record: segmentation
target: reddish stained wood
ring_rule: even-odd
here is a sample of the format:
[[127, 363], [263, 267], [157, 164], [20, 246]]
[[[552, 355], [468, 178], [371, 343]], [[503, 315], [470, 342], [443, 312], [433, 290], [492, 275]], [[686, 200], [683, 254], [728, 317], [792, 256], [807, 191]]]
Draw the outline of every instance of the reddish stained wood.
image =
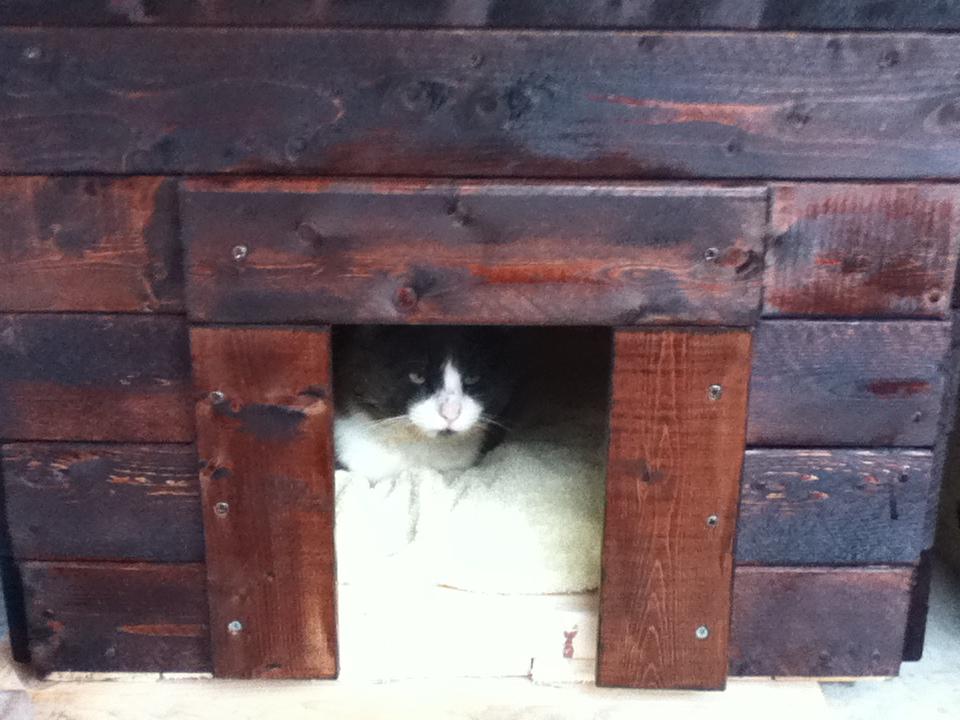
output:
[[90, 312], [175, 312], [182, 309], [182, 279], [176, 225], [176, 189], [174, 180], [160, 178], [0, 177], [0, 311], [21, 312], [81, 311]]
[[950, 322], [913, 321], [867, 322], [798, 321], [763, 321], [757, 326], [751, 383], [748, 443], [761, 446], [931, 447], [935, 442], [945, 384], [944, 380], [950, 343]]
[[189, 357], [186, 321], [175, 317], [116, 315], [30, 315], [0, 315], [0, 437], [12, 440], [50, 440], [159, 442], [187, 442], [193, 440], [193, 415], [189, 394]]
[[21, 564], [32, 664], [42, 673], [58, 670], [107, 672], [202, 672], [210, 669], [207, 609], [204, 587], [204, 567], [197, 564], [155, 564], [26, 562]]
[[[334, 489], [333, 485], [332, 408], [329, 331], [317, 328], [260, 328], [192, 328], [191, 337], [197, 395], [198, 451], [205, 464], [201, 474], [215, 673], [221, 677], [263, 677], [292, 678], [335, 677], [337, 673], [335, 558], [333, 540]], [[242, 624], [242, 632], [230, 632], [227, 625], [235, 620]]]
[[775, 236], [770, 246], [765, 277], [764, 314], [774, 316], [820, 316], [843, 317], [870, 316], [943, 317], [949, 312], [960, 242], [960, 187], [937, 185], [854, 185], [812, 184], [776, 186], [774, 194], [772, 225]]
[[[636, 324], [666, 322], [750, 324], [758, 314], [767, 195], [764, 188], [473, 183], [214, 180], [187, 182], [183, 196], [183, 235], [187, 250], [189, 312], [195, 319], [234, 322], [280, 322], [309, 320], [347, 323], [402, 322], [550, 324]], [[239, 262], [231, 251], [240, 245], [248, 251]]]
[[926, 526], [927, 507], [936, 487], [932, 477], [933, 454], [929, 451], [895, 450], [756, 449], [746, 453], [743, 471], [736, 554], [737, 564], [786, 565], [859, 565], [889, 563], [916, 563], [932, 542]]
[[137, 560], [167, 562], [197, 562], [204, 558], [199, 482], [195, 449], [189, 445], [117, 445], [58, 443], [19, 443], [0, 446], [6, 519], [12, 554], [19, 559], [44, 560]]
[[732, 675], [761, 676], [889, 676], [897, 674], [902, 656], [913, 572], [912, 567], [788, 568], [743, 567], [737, 569], [735, 577], [730, 652], [730, 671]]
[[949, 35], [884, 36], [860, 34], [626, 32], [570, 33], [523, 31], [243, 29], [239, 28], [13, 29], [0, 29], [0, 64], [6, 96], [0, 111], [0, 174], [85, 172], [134, 174], [237, 173], [604, 178], [956, 178], [960, 173], [957, 99], [951, 91], [960, 61], [960, 39]]
[[492, 27], [720, 29], [791, 29], [960, 30], [960, 6], [954, 2], [918, 2], [914, 0], [846, 0], [840, 4], [834, 0], [699, 0], [692, 2], [653, 1], [615, 2], [608, 0], [428, 0], [384, 3], [373, 0], [270, 0], [237, 0], [227, 3], [216, 0], [194, 0], [190, 2], [147, 2], [143, 0], [86, 0], [81, 3], [58, 0], [6, 0], [0, 7], [0, 23], [14, 25], [85, 26], [96, 25], [241, 25], [379, 27]]
[[[742, 331], [700, 332], [680, 330], [621, 331], [615, 333], [611, 416], [600, 608], [600, 649], [597, 684], [639, 687], [721, 688], [725, 684], [734, 531], [744, 440], [751, 334]], [[720, 384], [723, 393], [717, 401], [709, 398], [709, 387]], [[710, 637], [697, 639], [698, 626], [707, 626]], [[710, 516], [718, 518], [715, 528], [707, 522]]]

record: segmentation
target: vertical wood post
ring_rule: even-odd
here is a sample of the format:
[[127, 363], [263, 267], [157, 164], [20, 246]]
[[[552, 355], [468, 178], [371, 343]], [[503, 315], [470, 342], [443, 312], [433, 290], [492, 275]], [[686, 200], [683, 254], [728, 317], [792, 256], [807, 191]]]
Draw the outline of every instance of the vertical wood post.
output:
[[751, 340], [750, 332], [689, 329], [620, 330], [615, 332], [600, 613], [600, 639], [597, 684], [649, 688], [723, 688], [728, 665], [728, 642], [734, 541], [740, 473], [744, 451]]
[[195, 385], [198, 395], [196, 409], [201, 473], [214, 672], [221, 677], [327, 678], [337, 675], [336, 594], [333, 518], [334, 510], [330, 331], [319, 328], [236, 328], [192, 328], [191, 337]]

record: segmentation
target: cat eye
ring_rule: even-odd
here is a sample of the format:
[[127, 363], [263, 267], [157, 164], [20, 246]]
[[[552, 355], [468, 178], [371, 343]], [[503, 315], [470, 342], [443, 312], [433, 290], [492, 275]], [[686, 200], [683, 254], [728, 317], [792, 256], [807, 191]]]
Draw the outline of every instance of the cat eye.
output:
[[477, 376], [466, 376], [463, 381], [464, 385], [470, 386], [474, 385], [478, 383], [480, 378]]
[[417, 373], [410, 373], [408, 376], [411, 382], [417, 385], [421, 385], [425, 383], [425, 377]]

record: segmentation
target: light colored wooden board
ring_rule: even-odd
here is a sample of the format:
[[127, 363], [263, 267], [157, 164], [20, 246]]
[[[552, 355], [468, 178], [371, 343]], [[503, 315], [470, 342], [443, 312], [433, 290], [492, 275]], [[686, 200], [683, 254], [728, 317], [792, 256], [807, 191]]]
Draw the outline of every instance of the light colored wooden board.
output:
[[153, 683], [46, 683], [30, 691], [37, 720], [192, 720], [211, 719], [238, 720], [335, 718], [341, 720], [541, 720], [574, 719], [635, 720], [639, 717], [709, 717], [713, 720], [797, 720], [826, 717], [827, 707], [816, 682], [733, 681], [725, 693], [600, 689], [590, 686], [547, 687], [519, 679], [489, 681], [370, 683], [245, 682], [215, 681], [165, 681]]

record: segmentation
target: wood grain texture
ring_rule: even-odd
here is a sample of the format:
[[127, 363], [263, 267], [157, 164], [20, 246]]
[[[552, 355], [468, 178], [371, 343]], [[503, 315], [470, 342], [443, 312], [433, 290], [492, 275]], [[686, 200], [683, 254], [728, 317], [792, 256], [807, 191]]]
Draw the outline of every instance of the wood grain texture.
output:
[[193, 440], [193, 412], [190, 400], [188, 335], [185, 321], [178, 317], [34, 314], [30, 315], [0, 315], [0, 437], [12, 440], [74, 440], [81, 441], [184, 442]]
[[267, 25], [410, 27], [521, 27], [709, 29], [793, 29], [950, 30], [960, 28], [960, 4], [954, 0], [921, 3], [916, 0], [846, 0], [840, 4], [834, 0], [632, 0], [436, 0], [384, 3], [371, 0], [344, 2], [337, 0], [234, 0], [228, 3], [209, 0], [150, 2], [146, 0], [89, 0], [65, 3], [59, 0], [8, 0], [0, 6], [0, 24], [66, 26], [93, 25]]
[[210, 669], [207, 609], [204, 591], [203, 565], [189, 564], [53, 563], [26, 562], [21, 564], [29, 629], [32, 664], [41, 674], [56, 670], [137, 672], [141, 671], [202, 672]]
[[132, 560], [166, 562], [201, 562], [204, 558], [199, 482], [195, 449], [189, 445], [121, 445], [57, 443], [16, 443], [1, 446], [6, 519], [14, 558], [38, 560]]
[[[191, 339], [197, 393], [198, 449], [205, 467], [201, 472], [215, 674], [221, 677], [336, 677], [337, 671], [335, 558], [333, 540], [334, 487], [333, 483], [332, 404], [329, 331], [318, 328], [192, 328]], [[230, 633], [227, 624], [239, 620], [243, 631]], [[214, 391], [224, 393], [223, 401], [209, 395]], [[217, 511], [219, 503], [228, 503], [228, 510]]]
[[174, 180], [160, 178], [0, 177], [0, 311], [21, 312], [83, 311], [88, 312], [176, 312], [182, 310], [182, 269], [176, 223], [176, 189]]
[[913, 572], [910, 567], [812, 568], [772, 568], [746, 567], [737, 569], [735, 578], [730, 653], [730, 674], [742, 676], [891, 676], [897, 674], [901, 660]]
[[886, 317], [946, 317], [953, 292], [960, 235], [960, 187], [939, 185], [858, 185], [806, 184], [778, 186], [774, 189], [772, 219], [774, 237], [770, 245], [765, 276], [764, 314], [771, 316]]
[[[28, 592], [31, 642], [40, 671], [204, 671], [210, 668], [209, 649], [205, 644], [206, 612], [202, 565], [96, 563], [23, 563]], [[729, 670], [734, 675], [828, 676], [893, 675], [899, 664], [911, 586], [912, 568], [865, 567], [855, 568], [773, 568], [739, 567], [735, 571]]]
[[[235, 322], [402, 322], [626, 325], [662, 322], [750, 324], [758, 314], [766, 214], [766, 189], [643, 185], [584, 185], [465, 183], [216, 180], [187, 182], [182, 199], [190, 315], [196, 319]], [[248, 254], [239, 262], [231, 254], [235, 246], [247, 247]]]
[[134, 174], [229, 173], [306, 173], [355, 175], [654, 178], [954, 178], [960, 176], [960, 113], [954, 88], [960, 57], [960, 38], [948, 35], [650, 33], [568, 33], [523, 31], [220, 29], [12, 29], [0, 30], [0, 76], [7, 96], [0, 110], [0, 173], [88, 172]]
[[932, 453], [928, 451], [898, 450], [763, 450], [747, 450], [744, 462], [736, 548], [737, 564], [782, 565], [851, 565], [917, 563], [929, 544], [926, 529], [926, 511], [932, 489]]
[[[751, 337], [746, 331], [697, 332], [685, 330], [621, 331], [615, 333], [600, 607], [600, 647], [597, 670], [597, 684], [639, 687], [721, 688], [725, 685], [734, 532], [743, 452]], [[716, 383], [722, 387], [722, 397], [712, 401], [707, 390]], [[708, 627], [709, 637], [699, 640], [695, 633], [700, 625]], [[712, 528], [706, 519], [713, 515], [719, 521]]]
[[934, 444], [944, 385], [945, 364], [948, 358], [950, 323], [915, 321], [870, 322], [786, 321], [761, 322], [756, 331], [747, 443], [760, 446], [930, 447]]

